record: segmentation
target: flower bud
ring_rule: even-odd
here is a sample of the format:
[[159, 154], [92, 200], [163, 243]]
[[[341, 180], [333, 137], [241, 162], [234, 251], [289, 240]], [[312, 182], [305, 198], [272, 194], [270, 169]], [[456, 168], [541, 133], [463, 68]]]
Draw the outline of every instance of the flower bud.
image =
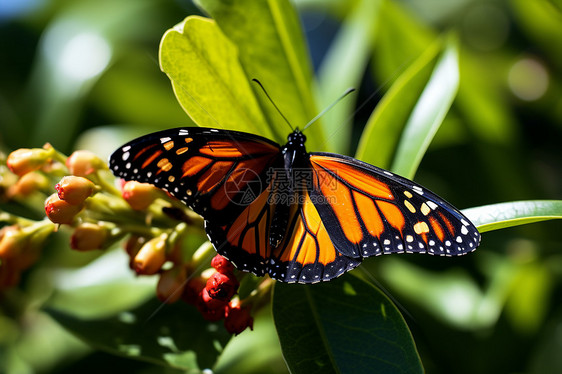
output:
[[160, 277], [157, 286], [157, 296], [162, 302], [169, 303], [173, 303], [177, 301], [182, 295], [185, 284], [186, 278], [186, 271], [184, 266], [178, 266], [165, 271], [160, 275]]
[[236, 292], [238, 288], [239, 283], [235, 276], [231, 274], [223, 274], [216, 271], [208, 280], [206, 284], [206, 290], [211, 298], [228, 302]]
[[225, 314], [224, 326], [229, 333], [237, 335], [244, 331], [248, 327], [253, 331], [253, 319], [250, 314], [250, 309], [246, 307], [242, 307], [237, 303], [230, 303], [226, 309]]
[[154, 200], [159, 197], [160, 190], [152, 185], [146, 183], [142, 183], [134, 181], [130, 181], [125, 183], [122, 193], [123, 198], [128, 202], [132, 209], [137, 210], [143, 210], [149, 207]]
[[125, 241], [124, 248], [125, 251], [128, 255], [130, 260], [129, 263], [129, 267], [134, 271], [134, 259], [142, 247], [147, 241], [145, 237], [141, 237], [136, 235], [132, 235]]
[[149, 275], [157, 273], [165, 262], [166, 260], [166, 244], [167, 234], [163, 234], [150, 240], [144, 244], [134, 258], [134, 269], [137, 274]]
[[60, 199], [56, 193], [48, 197], [45, 203], [45, 209], [47, 217], [54, 223], [61, 224], [70, 224], [73, 220], [76, 215], [83, 209], [83, 205], [72, 205], [65, 201]]
[[92, 152], [84, 150], [81, 150], [73, 152], [66, 161], [66, 165], [72, 175], [84, 177], [97, 171], [98, 170], [102, 170], [107, 168], [106, 164], [96, 155]]
[[61, 180], [55, 187], [59, 198], [72, 205], [80, 205], [89, 197], [94, 193], [95, 189], [94, 183], [87, 179], [82, 177], [72, 176], [64, 176]]
[[232, 273], [234, 269], [234, 267], [232, 263], [224, 257], [218, 254], [212, 259], [211, 264], [211, 266], [217, 270], [218, 272], [223, 274]]
[[11, 198], [17, 197], [22, 198], [28, 196], [34, 192], [41, 190], [45, 190], [49, 188], [49, 181], [47, 177], [40, 173], [35, 171], [33, 172], [29, 172], [20, 177], [16, 183], [9, 187], [7, 192], [7, 196]]
[[3, 260], [13, 259], [20, 255], [25, 249], [27, 245], [29, 240], [28, 235], [22, 231], [20, 227], [16, 225], [3, 227], [0, 231], [0, 258], [5, 259]]
[[49, 161], [53, 155], [54, 150], [51, 145], [48, 149], [35, 148], [31, 149], [22, 148], [10, 153], [6, 162], [7, 165], [12, 172], [17, 175], [22, 176], [28, 173], [39, 169]]
[[54, 225], [45, 221], [40, 221], [29, 226], [22, 228], [16, 225], [4, 227], [0, 231], [0, 258], [9, 262], [11, 266], [20, 269], [25, 269], [32, 265], [37, 259], [41, 249], [46, 239], [54, 231]]
[[82, 223], [75, 229], [70, 239], [70, 248], [80, 251], [87, 251], [99, 249], [102, 249], [108, 237], [108, 229], [100, 225], [91, 223]]

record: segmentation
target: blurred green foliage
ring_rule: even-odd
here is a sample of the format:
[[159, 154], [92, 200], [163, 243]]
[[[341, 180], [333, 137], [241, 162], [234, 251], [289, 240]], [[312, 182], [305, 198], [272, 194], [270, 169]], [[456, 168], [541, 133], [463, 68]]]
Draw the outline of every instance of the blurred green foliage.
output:
[[[317, 81], [316, 101], [301, 86], [270, 87], [267, 69], [246, 60], [285, 113], [306, 113], [311, 117], [350, 85], [360, 88], [356, 97], [342, 103], [321, 120], [323, 134], [308, 143], [309, 150], [327, 149], [353, 155], [389, 168], [396, 154], [388, 155], [399, 141], [396, 126], [406, 126], [422, 97], [420, 93], [444, 59], [443, 45], [448, 45], [459, 64], [458, 92], [437, 102], [447, 113], [414, 178], [461, 208], [511, 200], [560, 199], [562, 188], [562, 49], [562, 2], [555, 0], [513, 1], [491, 0], [419, 1], [295, 0], [309, 45], [295, 46], [301, 60], [307, 46]], [[127, 140], [150, 131], [193, 124], [177, 102], [168, 79], [158, 66], [158, 44], [165, 31], [189, 15], [202, 12], [188, 1], [123, 0], [119, 1], [8, 0], [0, 3], [0, 150], [8, 152], [19, 147], [37, 147], [48, 141], [65, 153], [77, 148], [91, 149], [103, 157]], [[402, 308], [427, 373], [562, 372], [560, 329], [562, 325], [562, 305], [557, 301], [562, 290], [562, 245], [559, 220], [486, 233], [481, 247], [475, 254], [461, 258], [427, 258], [423, 256], [385, 257], [365, 261], [366, 277], [374, 277], [384, 285]], [[0, 296], [0, 372], [18, 373], [123, 370], [130, 372], [163, 372], [161, 367], [95, 351], [66, 332], [40, 309], [47, 304], [82, 316], [103, 318], [117, 310], [130, 310], [153, 293], [154, 282], [134, 280], [127, 268], [126, 257], [110, 252], [104, 256], [69, 252], [67, 236], [54, 238], [38, 265], [27, 273], [20, 287]], [[271, 316], [266, 312], [257, 319], [256, 331], [243, 333], [228, 344], [217, 365], [216, 372], [286, 372]], [[252, 27], [252, 14], [242, 12], [243, 28]], [[311, 118], [289, 118], [293, 125], [301, 126]], [[213, 1], [200, 1], [213, 16]], [[224, 124], [241, 118], [227, 113]], [[217, 91], [211, 80], [203, 90]], [[232, 25], [230, 37], [236, 39], [237, 25]], [[284, 134], [267, 134], [281, 142]], [[123, 297], [106, 298], [110, 291]], [[279, 121], [272, 111], [267, 120]], [[294, 95], [275, 94], [291, 89]], [[293, 34], [287, 40], [301, 40]]]

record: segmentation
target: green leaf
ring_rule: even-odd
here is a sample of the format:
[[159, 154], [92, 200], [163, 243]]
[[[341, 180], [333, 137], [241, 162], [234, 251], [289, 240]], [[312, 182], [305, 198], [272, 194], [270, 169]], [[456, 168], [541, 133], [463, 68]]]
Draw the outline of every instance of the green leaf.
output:
[[189, 373], [212, 367], [216, 361], [223, 348], [229, 340], [230, 336], [223, 327], [216, 324], [204, 321], [197, 309], [184, 303], [179, 303], [172, 305], [164, 305], [158, 299], [153, 299], [137, 308], [128, 312], [123, 312], [109, 318], [89, 320], [77, 317], [55, 309], [47, 309], [48, 313], [64, 327], [93, 347], [118, 355], [180, 369], [189, 370]]
[[[322, 108], [327, 107], [347, 89], [351, 87], [358, 88], [360, 84], [370, 57], [378, 22], [378, 11], [381, 0], [360, 0], [353, 8], [348, 16], [344, 19], [336, 37], [326, 55], [318, 72], [318, 84], [317, 97]], [[350, 142], [350, 138], [352, 127], [352, 121], [357, 95], [352, 95], [339, 103], [322, 117], [327, 136], [326, 140], [332, 151], [340, 153], [347, 153]]]
[[161, 42], [159, 56], [161, 68], [170, 78], [177, 98], [181, 105], [197, 125], [207, 127], [216, 127], [250, 132], [268, 137], [272, 136], [272, 130], [267, 126], [259, 105], [250, 86], [250, 80], [240, 64], [236, 46], [225, 37], [214, 21], [205, 18], [193, 16], [187, 18], [177, 26], [165, 33]]
[[426, 50], [395, 82], [379, 103], [369, 119], [360, 139], [356, 155], [357, 158], [369, 163], [386, 169], [390, 169], [392, 158], [396, 151], [401, 134], [408, 119], [414, 107], [431, 75], [432, 70], [435, 65], [442, 43], [439, 41]]
[[535, 200], [533, 201], [524, 201], [501, 203], [466, 209], [462, 211], [478, 228], [480, 232], [490, 231], [515, 226], [537, 222], [554, 219], [562, 219], [562, 200]]
[[485, 296], [469, 273], [463, 269], [455, 268], [438, 271], [431, 271], [399, 258], [390, 256], [378, 270], [379, 277], [403, 300], [409, 299], [427, 311], [441, 321], [461, 329], [472, 329], [488, 327], [495, 323], [501, 310], [501, 305], [496, 298], [491, 298], [484, 303]]
[[559, 44], [562, 37], [562, 24], [561, 19], [562, 13], [559, 8], [550, 1], [544, 0], [526, 1], [516, 0], [509, 3], [517, 24], [528, 37], [535, 42], [536, 46], [541, 48], [544, 53], [558, 66], [562, 66], [562, 56], [559, 49], [552, 47]]
[[376, 48], [373, 51], [373, 59], [376, 63], [372, 64], [373, 71], [380, 82], [393, 82], [397, 77], [405, 68], [422, 54], [425, 50], [431, 46], [434, 41], [438, 36], [434, 30], [429, 26], [421, 22], [415, 15], [408, 11], [406, 3], [394, 1], [386, 0], [382, 2], [380, 20], [380, 25], [377, 32]]
[[399, 312], [386, 296], [373, 286], [351, 275], [347, 275], [333, 281], [310, 286], [276, 284], [273, 299], [273, 310], [275, 322], [285, 359], [292, 373], [364, 373], [369, 372], [392, 373], [422, 373], [423, 369], [414, 342], [405, 322]]
[[[249, 80], [255, 78], [262, 83], [275, 103], [293, 127], [302, 127], [318, 113], [311, 90], [313, 78], [311, 65], [299, 19], [290, 2], [286, 0], [232, 0], [228, 1], [206, 0], [197, 0], [201, 7], [216, 20], [219, 27], [238, 48], [240, 61]], [[253, 88], [270, 125], [274, 128], [275, 140], [281, 143], [285, 142], [289, 128], [285, 122], [257, 85], [253, 84]], [[320, 151], [325, 148], [322, 126], [312, 126], [307, 132], [309, 148]]]
[[458, 57], [456, 37], [449, 37], [445, 49], [421, 95], [412, 111], [401, 137], [391, 168], [394, 172], [407, 178], [413, 178], [421, 160], [450, 107], [457, 92], [459, 83]]

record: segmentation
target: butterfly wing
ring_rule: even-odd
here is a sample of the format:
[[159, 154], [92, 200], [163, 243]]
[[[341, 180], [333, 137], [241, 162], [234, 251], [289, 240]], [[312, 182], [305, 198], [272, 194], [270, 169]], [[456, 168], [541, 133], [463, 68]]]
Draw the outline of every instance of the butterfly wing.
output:
[[208, 236], [218, 253], [232, 261], [240, 270], [252, 272], [257, 275], [264, 275], [271, 251], [268, 238], [274, 205], [269, 204], [269, 172], [283, 166], [279, 145], [265, 138], [241, 132], [201, 128], [178, 128], [150, 134], [129, 142], [114, 152], [110, 158], [110, 167], [114, 174], [126, 180], [134, 180], [155, 185], [182, 201], [205, 219], [205, 226]]
[[349, 157], [324, 153], [311, 153], [309, 161], [310, 188], [294, 192], [283, 240], [274, 249], [269, 240], [276, 204], [275, 197], [284, 191], [277, 187], [274, 170], [283, 170], [284, 164], [279, 145], [265, 138], [240, 132], [200, 128], [179, 128], [156, 133], [136, 139], [117, 150], [110, 158], [110, 167], [114, 174], [125, 179], [154, 184], [181, 200], [204, 218], [207, 233], [217, 252], [228, 258], [240, 269], [261, 276], [268, 273], [272, 278], [287, 282], [313, 283], [334, 278], [359, 265], [363, 258], [384, 253], [415, 252], [445, 255], [460, 255], [475, 249], [481, 237], [475, 227], [456, 209], [432, 193], [413, 182]]
[[211, 221], [206, 222], [207, 231], [218, 253], [230, 259], [238, 269], [248, 271], [262, 277], [267, 272], [273, 279], [290, 283], [313, 283], [334, 278], [359, 265], [361, 261], [344, 255], [335, 249], [327, 230], [306, 190], [296, 195], [290, 209], [287, 229], [283, 240], [277, 248], [270, 246], [269, 235], [275, 207], [275, 197], [278, 192], [273, 179], [266, 190], [257, 198], [255, 202], [247, 207], [232, 225], [222, 227]]
[[427, 189], [407, 179], [347, 156], [325, 153], [310, 153], [310, 163], [314, 176], [311, 191], [311, 197], [325, 226], [329, 228], [330, 238], [339, 252], [346, 256], [357, 259], [377, 255], [393, 253], [426, 253], [436, 255], [452, 256], [463, 255], [476, 249], [480, 242], [480, 235], [477, 229], [464, 215], [451, 205]]
[[148, 183], [165, 190], [189, 206], [206, 220], [215, 222], [220, 225], [232, 222], [246, 207], [252, 203], [265, 187], [262, 183], [268, 178], [265, 174], [272, 166], [279, 162], [280, 154], [279, 145], [265, 138], [241, 132], [201, 128], [177, 128], [147, 135], [127, 143], [111, 155], [109, 165], [114, 174], [124, 179]]
[[312, 283], [333, 279], [354, 268], [361, 263], [361, 259], [350, 257], [337, 250], [334, 243], [330, 237], [329, 232], [332, 228], [321, 218], [309, 192], [305, 189], [297, 193], [297, 203], [292, 206], [288, 229], [281, 245], [273, 249], [268, 270], [271, 277], [285, 282]]

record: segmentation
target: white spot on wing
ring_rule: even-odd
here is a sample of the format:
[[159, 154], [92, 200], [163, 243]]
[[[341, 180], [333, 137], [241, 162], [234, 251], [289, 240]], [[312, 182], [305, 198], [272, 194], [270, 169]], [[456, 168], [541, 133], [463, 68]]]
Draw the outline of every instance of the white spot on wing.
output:
[[425, 203], [433, 210], [435, 210], [438, 206], [437, 204], [432, 201], [429, 201], [429, 200]]

